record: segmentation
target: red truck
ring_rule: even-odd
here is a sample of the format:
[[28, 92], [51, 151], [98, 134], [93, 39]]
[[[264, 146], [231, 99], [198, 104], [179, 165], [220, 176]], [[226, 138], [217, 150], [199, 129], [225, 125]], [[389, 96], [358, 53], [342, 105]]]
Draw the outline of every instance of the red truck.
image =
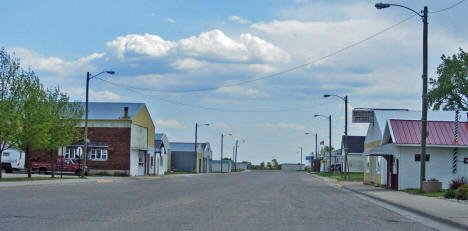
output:
[[[70, 173], [70, 172], [75, 174], [76, 175], [81, 175], [82, 169], [82, 165], [75, 161], [76, 160], [70, 159], [58, 158], [55, 164], [53, 165], [55, 173], [57, 173], [61, 171]], [[47, 172], [51, 172], [52, 168], [51, 167], [51, 163], [49, 162], [32, 162], [31, 165], [33, 171], [37, 171], [41, 174], [46, 174]], [[84, 173], [88, 174], [89, 169], [86, 165], [86, 172]]]

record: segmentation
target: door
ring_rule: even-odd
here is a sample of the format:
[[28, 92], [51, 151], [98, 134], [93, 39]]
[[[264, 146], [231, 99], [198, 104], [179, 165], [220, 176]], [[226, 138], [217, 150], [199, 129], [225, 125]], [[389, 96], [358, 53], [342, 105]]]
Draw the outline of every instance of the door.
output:
[[375, 169], [376, 163], [376, 159], [378, 159], [374, 156], [371, 156], [370, 159], [370, 168], [371, 182], [375, 182], [375, 175], [376, 167]]
[[398, 180], [399, 164], [399, 160], [393, 156], [392, 155], [391, 173], [390, 186], [391, 186], [390, 188], [394, 190], [398, 190]]
[[201, 173], [202, 163], [201, 159], [199, 159], [199, 164], [198, 168], [199, 166], [198, 172]]

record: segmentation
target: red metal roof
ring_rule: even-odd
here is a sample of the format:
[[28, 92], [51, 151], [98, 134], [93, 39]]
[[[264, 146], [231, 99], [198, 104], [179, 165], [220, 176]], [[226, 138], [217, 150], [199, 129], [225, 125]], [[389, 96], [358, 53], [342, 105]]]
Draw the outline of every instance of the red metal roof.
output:
[[[427, 124], [428, 137], [427, 137], [426, 141], [428, 145], [464, 145], [462, 146], [468, 145], [468, 122], [459, 122], [458, 137], [458, 141], [459, 142], [455, 143], [454, 136], [455, 126], [455, 122], [451, 121], [428, 121]], [[393, 142], [399, 144], [420, 144], [421, 138], [421, 120], [390, 120], [390, 124], [392, 129], [394, 138]]]

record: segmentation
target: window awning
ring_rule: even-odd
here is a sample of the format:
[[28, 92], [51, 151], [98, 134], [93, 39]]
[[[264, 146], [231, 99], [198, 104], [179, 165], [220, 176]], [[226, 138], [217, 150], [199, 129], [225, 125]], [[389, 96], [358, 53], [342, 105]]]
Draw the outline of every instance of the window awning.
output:
[[[110, 146], [105, 142], [93, 141], [89, 141], [91, 142], [88, 142], [88, 148], [107, 148]], [[82, 147], [85, 145], [82, 143], [74, 143], [76, 144], [68, 145], [68, 147]]]
[[394, 144], [387, 144], [383, 145], [364, 151], [363, 155], [366, 156], [377, 156], [390, 155], [394, 155], [399, 154], [399, 150], [397, 146]]

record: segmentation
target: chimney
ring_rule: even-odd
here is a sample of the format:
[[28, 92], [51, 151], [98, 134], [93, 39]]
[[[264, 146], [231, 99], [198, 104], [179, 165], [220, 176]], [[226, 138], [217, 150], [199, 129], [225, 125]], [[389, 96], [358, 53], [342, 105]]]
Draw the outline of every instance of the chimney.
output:
[[129, 119], [128, 111], [128, 107], [124, 107], [124, 117], [123, 115], [122, 119]]

